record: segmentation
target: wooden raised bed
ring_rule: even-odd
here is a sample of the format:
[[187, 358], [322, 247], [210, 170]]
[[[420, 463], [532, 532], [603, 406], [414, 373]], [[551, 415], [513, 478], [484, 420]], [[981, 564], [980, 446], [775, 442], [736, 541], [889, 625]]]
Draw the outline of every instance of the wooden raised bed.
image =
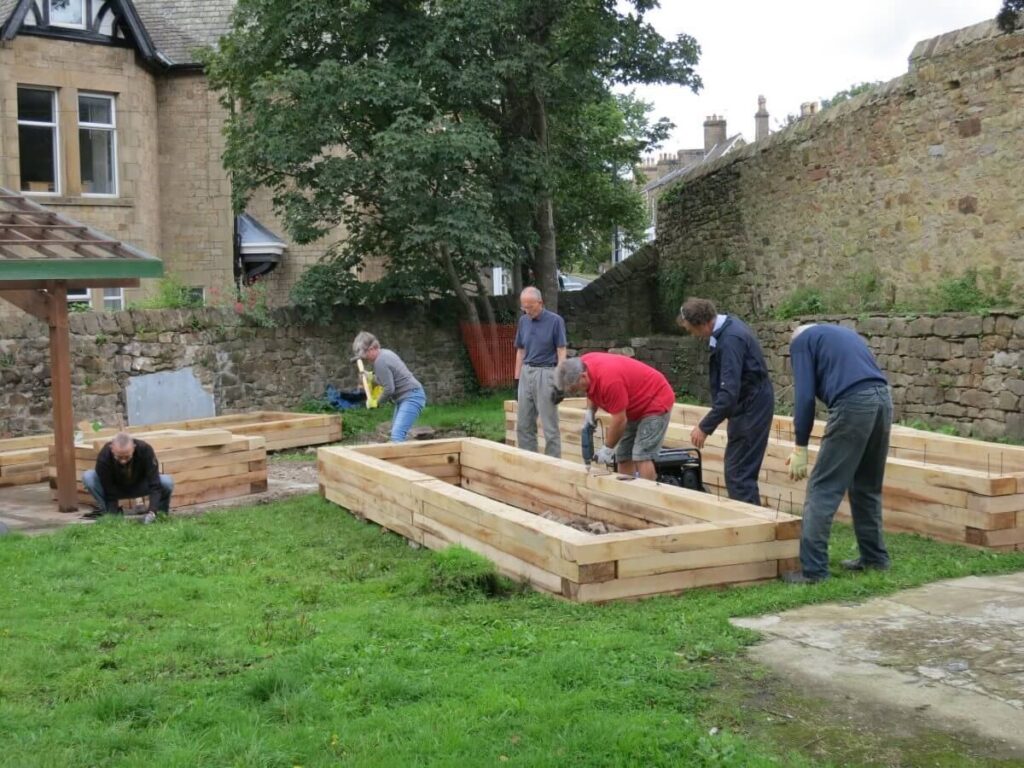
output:
[[[1024, 447], [1000, 445], [893, 425], [883, 493], [883, 523], [886, 530], [917, 533], [935, 539], [1000, 550], [1024, 550]], [[793, 447], [792, 418], [776, 415], [759, 481], [764, 503], [782, 511], [801, 515], [808, 482], [791, 482], [785, 462]], [[580, 461], [579, 429], [583, 416], [583, 399], [564, 400], [559, 409], [564, 458]], [[725, 494], [724, 471], [725, 425], [707, 440], [703, 453], [704, 483]], [[676, 404], [665, 443], [669, 448], [689, 445], [689, 433], [707, 411], [704, 407]], [[506, 401], [506, 441], [515, 444], [516, 402]], [[815, 421], [809, 449], [809, 463], [812, 469], [826, 422]], [[845, 500], [839, 511], [840, 519], [849, 519], [849, 505]]]
[[[798, 569], [800, 518], [655, 482], [588, 473], [582, 466], [483, 440], [467, 438], [395, 444], [320, 448], [317, 457], [322, 496], [420, 544], [437, 550], [458, 543], [492, 560], [503, 574], [527, 581], [536, 588], [573, 601], [594, 602], [677, 593], [695, 587], [756, 582], [776, 578], [780, 572]], [[540, 516], [548, 511], [576, 521], [602, 521], [628, 530], [598, 536]]]
[[44, 482], [48, 476], [48, 446], [53, 444], [52, 435], [38, 435], [27, 437], [6, 439], [0, 440], [0, 487]]
[[[264, 437], [237, 436], [226, 430], [209, 429], [196, 431], [168, 430], [134, 433], [137, 437], [149, 443], [155, 450], [162, 474], [170, 475], [175, 482], [171, 503], [171, 509], [262, 492], [267, 489], [267, 467]], [[95, 468], [96, 458], [110, 438], [97, 438], [75, 445], [77, 491], [79, 504], [90, 505], [96, 503], [81, 482], [85, 471]], [[52, 488], [55, 483], [55, 464], [51, 458], [50, 475]]]
[[[134, 434], [164, 430], [184, 430], [225, 429], [237, 436], [259, 436], [264, 438], [267, 452], [339, 441], [342, 435], [341, 415], [335, 414], [310, 414], [270, 411], [251, 412], [133, 427], [128, 427], [125, 431]], [[0, 486], [43, 482], [48, 478], [49, 449], [53, 444], [53, 434], [41, 434], [22, 438], [0, 439]], [[117, 429], [105, 429], [95, 432], [88, 432], [84, 439], [108, 438], [117, 433]]]

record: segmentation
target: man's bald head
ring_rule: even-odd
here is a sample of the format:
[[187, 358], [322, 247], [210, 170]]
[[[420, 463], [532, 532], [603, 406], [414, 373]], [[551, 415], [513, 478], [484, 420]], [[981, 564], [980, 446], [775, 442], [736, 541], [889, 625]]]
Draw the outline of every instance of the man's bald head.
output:
[[523, 289], [520, 295], [520, 304], [522, 311], [532, 319], [538, 317], [543, 310], [543, 301], [541, 291], [535, 287], [531, 286]]

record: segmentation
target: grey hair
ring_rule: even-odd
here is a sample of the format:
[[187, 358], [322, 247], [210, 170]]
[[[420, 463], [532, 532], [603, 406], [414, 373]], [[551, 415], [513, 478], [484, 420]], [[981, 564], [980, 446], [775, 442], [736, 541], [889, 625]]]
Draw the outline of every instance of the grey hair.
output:
[[134, 446], [134, 439], [128, 432], [118, 432], [112, 440], [112, 447], [123, 450]]
[[372, 334], [365, 331], [361, 331], [356, 336], [352, 343], [352, 349], [354, 357], [363, 357], [367, 351], [380, 346], [377, 338]]
[[525, 296], [539, 301], [543, 301], [542, 293], [539, 289], [533, 286], [529, 286], [524, 288], [520, 294], [521, 298]]
[[558, 389], [565, 391], [576, 386], [586, 369], [582, 360], [578, 357], [574, 357], [565, 360], [558, 365], [555, 372], [555, 384]]
[[794, 329], [792, 335], [792, 340], [795, 341], [799, 335], [808, 329], [814, 327], [817, 323], [810, 323], [801, 325]]

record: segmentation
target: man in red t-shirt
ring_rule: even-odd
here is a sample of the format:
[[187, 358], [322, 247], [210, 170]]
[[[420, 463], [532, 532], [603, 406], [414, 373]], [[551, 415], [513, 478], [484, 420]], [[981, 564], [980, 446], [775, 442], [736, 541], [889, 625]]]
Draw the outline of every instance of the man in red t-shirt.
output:
[[599, 408], [611, 414], [610, 423], [605, 427], [604, 447], [597, 452], [595, 458], [602, 463], [610, 463], [614, 457], [621, 472], [652, 480], [656, 479], [655, 460], [659, 453], [668, 427], [675, 395], [666, 378], [657, 370], [631, 358], [607, 353], [590, 353], [561, 362], [556, 369], [556, 386], [566, 392], [586, 392], [587, 400], [586, 424], [593, 423], [595, 410]]

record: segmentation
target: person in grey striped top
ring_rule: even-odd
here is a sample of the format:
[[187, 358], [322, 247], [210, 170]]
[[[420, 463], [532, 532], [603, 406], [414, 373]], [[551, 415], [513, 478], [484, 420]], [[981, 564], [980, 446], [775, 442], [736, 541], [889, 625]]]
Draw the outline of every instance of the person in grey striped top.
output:
[[423, 387], [396, 353], [380, 346], [378, 339], [369, 332], [361, 331], [352, 342], [353, 361], [360, 359], [373, 365], [374, 379], [383, 388], [383, 392], [379, 398], [378, 403], [394, 401], [396, 407], [393, 419], [390, 440], [394, 442], [402, 442], [406, 440], [408, 433], [426, 404], [426, 396]]

